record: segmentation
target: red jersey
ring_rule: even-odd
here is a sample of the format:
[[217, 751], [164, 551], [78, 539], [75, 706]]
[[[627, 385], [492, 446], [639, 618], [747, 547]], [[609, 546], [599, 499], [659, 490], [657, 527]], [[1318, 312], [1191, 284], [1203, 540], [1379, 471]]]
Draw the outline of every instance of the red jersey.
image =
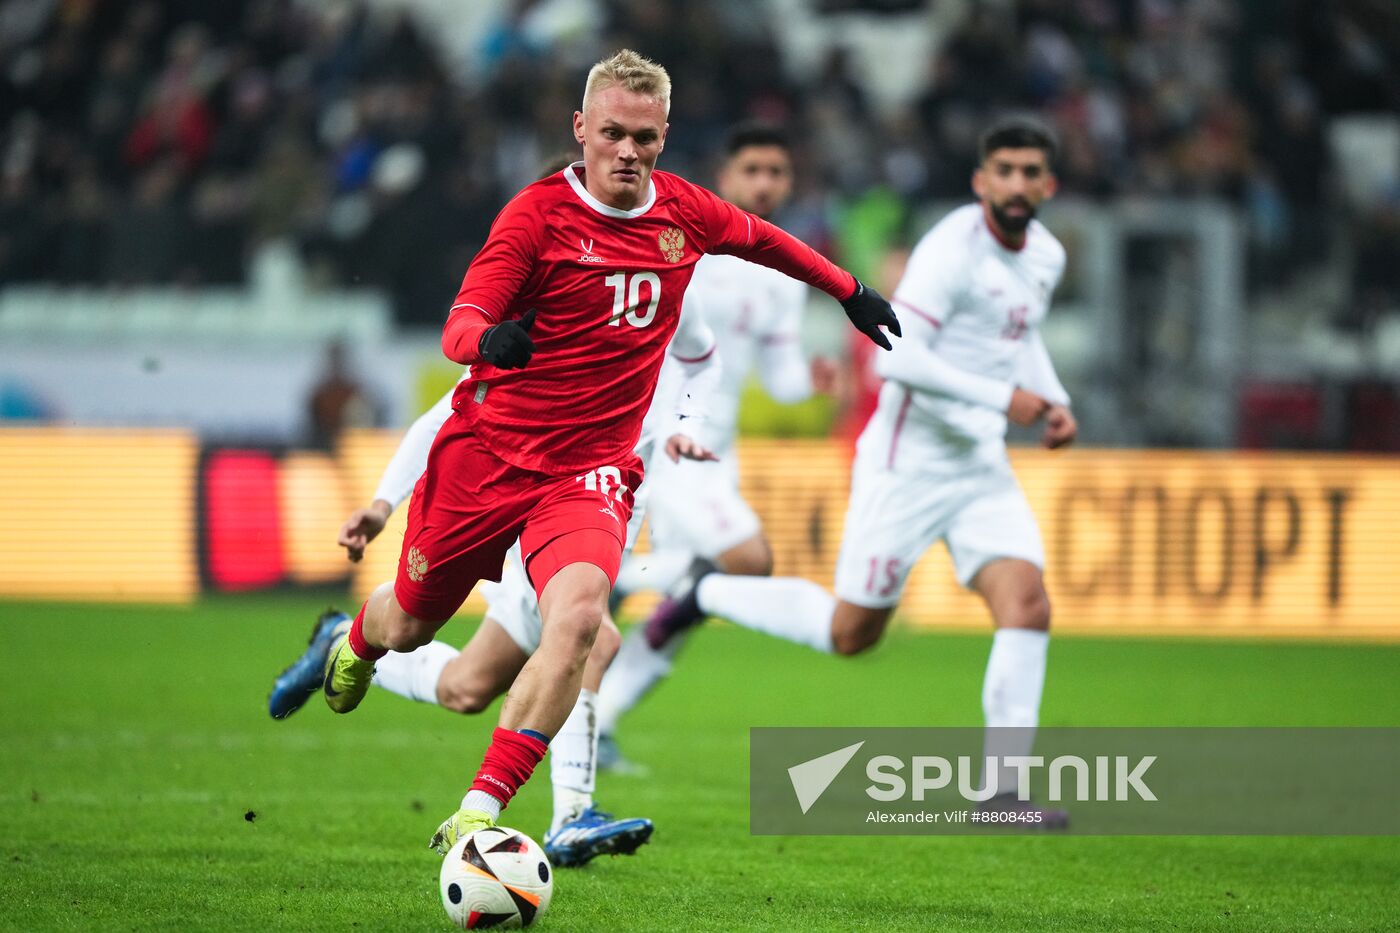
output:
[[[654, 171], [646, 201], [629, 212], [609, 207], [587, 193], [579, 162], [524, 189], [497, 215], [488, 240], [468, 270], [443, 333], [443, 350], [453, 361], [471, 365], [471, 377], [458, 387], [453, 406], [494, 454], [519, 467], [560, 476], [627, 460], [636, 444], [696, 261], [705, 253], [732, 254], [778, 270], [843, 300], [855, 290], [854, 278], [782, 230], [675, 175]], [[504, 371], [480, 360], [477, 347], [484, 328], [535, 308], [534, 355], [525, 369]]]

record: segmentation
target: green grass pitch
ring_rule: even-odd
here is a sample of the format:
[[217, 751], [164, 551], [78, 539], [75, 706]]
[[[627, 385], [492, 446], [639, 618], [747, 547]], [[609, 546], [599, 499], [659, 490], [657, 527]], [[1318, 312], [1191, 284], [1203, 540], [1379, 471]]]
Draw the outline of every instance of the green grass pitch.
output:
[[[18, 930], [448, 930], [437, 898], [437, 860], [425, 847], [432, 829], [453, 809], [476, 767], [496, 714], [462, 718], [376, 691], [353, 717], [333, 718], [317, 701], [286, 723], [267, 719], [264, 700], [271, 678], [301, 644], [320, 603], [303, 595], [209, 600], [190, 610], [0, 603], [0, 928]], [[718, 624], [694, 637], [671, 679], [623, 725], [623, 749], [652, 768], [650, 778], [601, 776], [599, 802], [618, 813], [653, 817], [657, 835], [639, 854], [560, 873], [544, 930], [1378, 930], [1400, 928], [1400, 838], [751, 837], [747, 831], [747, 728], [752, 725], [976, 725], [987, 637], [897, 631], [873, 654], [854, 660], [830, 658]], [[1400, 647], [1072, 638], [1054, 640], [1043, 715], [1045, 725], [1399, 725]], [[508, 822], [540, 838], [549, 816], [549, 783], [542, 772], [507, 812]], [[468, 626], [453, 623], [446, 635], [462, 641]]]

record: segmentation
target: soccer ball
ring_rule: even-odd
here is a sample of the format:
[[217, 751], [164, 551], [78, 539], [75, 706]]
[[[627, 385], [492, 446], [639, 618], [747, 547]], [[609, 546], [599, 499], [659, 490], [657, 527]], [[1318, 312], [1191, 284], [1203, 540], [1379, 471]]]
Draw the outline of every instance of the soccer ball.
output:
[[440, 872], [440, 890], [444, 907], [452, 921], [463, 929], [477, 929], [493, 927], [510, 928], [528, 926], [546, 912], [552, 895], [553, 873], [547, 857], [537, 843], [517, 830], [501, 827], [489, 827], [475, 832], [457, 842], [445, 857]]

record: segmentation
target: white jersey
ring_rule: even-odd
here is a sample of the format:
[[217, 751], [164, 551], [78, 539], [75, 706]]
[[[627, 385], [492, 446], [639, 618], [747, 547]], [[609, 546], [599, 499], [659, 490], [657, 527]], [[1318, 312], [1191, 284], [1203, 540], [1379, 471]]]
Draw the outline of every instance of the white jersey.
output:
[[710, 324], [714, 308], [703, 296], [688, 288], [683, 298], [677, 329], [668, 348], [651, 404], [645, 415], [636, 450], [645, 463], [649, 465], [648, 451], [676, 433], [685, 433], [694, 437], [711, 418], [720, 381], [724, 372], [724, 356], [718, 352], [717, 336]]
[[1021, 249], [1006, 247], [991, 230], [980, 203], [954, 210], [919, 240], [893, 297], [905, 335], [894, 341], [895, 351], [877, 356], [877, 371], [886, 378], [875, 412], [858, 445], [861, 459], [893, 469], [943, 465], [956, 469], [973, 462], [1005, 463], [1006, 411], [1014, 388], [1019, 384], [1054, 403], [1069, 404], [1037, 333], [1066, 264], [1064, 247], [1039, 221], [1032, 221]]
[[807, 286], [774, 270], [728, 255], [706, 255], [698, 262], [686, 296], [695, 295], [703, 305], [705, 317], [714, 332], [722, 365], [720, 382], [708, 405], [705, 441], [721, 455], [732, 447], [736, 431], [739, 405], [744, 384], [757, 365], [765, 389], [781, 402], [798, 402], [811, 394], [810, 378], [801, 350], [801, 322], [806, 303]]
[[[653, 549], [685, 551], [711, 559], [759, 533], [761, 526], [757, 516], [740, 495], [734, 443], [741, 392], [751, 372], [756, 368], [767, 391], [779, 401], [794, 402], [810, 396], [812, 389], [808, 367], [800, 346], [800, 328], [806, 300], [806, 286], [775, 271], [728, 255], [706, 255], [699, 261], [685, 298], [697, 300], [714, 331], [721, 362], [717, 387], [708, 403], [702, 441], [720, 456], [720, 462], [672, 462], [659, 457], [650, 475], [648, 509]], [[674, 352], [663, 367], [662, 386], [668, 385], [667, 372], [677, 357]]]
[[936, 540], [946, 541], [959, 583], [972, 587], [982, 567], [998, 559], [1018, 559], [1043, 568], [1045, 556], [1036, 521], [1005, 456], [1006, 411], [1015, 386], [1022, 386], [1056, 404], [1070, 404], [1036, 332], [1064, 268], [1065, 251], [1044, 226], [1033, 220], [1021, 250], [1005, 247], [992, 232], [979, 204], [953, 211], [921, 239], [894, 294], [904, 334], [890, 352], [877, 354], [877, 371], [886, 378], [876, 412], [860, 438], [836, 579], [836, 593], [842, 600], [866, 607], [895, 606], [917, 561]]

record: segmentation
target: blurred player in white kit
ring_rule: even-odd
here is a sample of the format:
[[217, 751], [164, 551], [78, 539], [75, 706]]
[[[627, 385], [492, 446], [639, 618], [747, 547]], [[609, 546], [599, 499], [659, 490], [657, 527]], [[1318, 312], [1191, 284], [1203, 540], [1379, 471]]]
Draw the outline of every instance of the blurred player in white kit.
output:
[[[1044, 553], [1037, 524], [1007, 459], [1006, 422], [1027, 426], [1044, 421], [1043, 445], [1054, 449], [1073, 442], [1078, 428], [1038, 331], [1065, 266], [1065, 250], [1035, 216], [1039, 204], [1054, 193], [1053, 140], [1043, 128], [1027, 121], [1007, 121], [985, 132], [972, 184], [980, 202], [951, 212], [918, 241], [893, 299], [909, 329], [892, 352], [880, 355], [876, 369], [885, 380], [877, 409], [859, 440], [833, 597], [815, 583], [795, 578], [755, 579], [715, 573], [704, 575], [680, 598], [662, 605], [646, 625], [648, 642], [661, 650], [680, 633], [710, 614], [827, 652], [851, 655], [873, 646], [884, 632], [914, 564], [936, 540], [946, 542], [960, 583], [983, 596], [996, 629], [982, 690], [988, 755], [1029, 755], [1043, 690], [1051, 610], [1042, 579]], [[1035, 809], [1015, 799], [1015, 770], [1004, 767], [983, 782], [993, 795], [983, 806]], [[1062, 811], [1040, 811], [1042, 826], [1065, 825]]]
[[[829, 392], [837, 372], [834, 364], [820, 357], [809, 364], [801, 348], [801, 323], [807, 300], [807, 286], [776, 271], [732, 256], [708, 255], [698, 263], [687, 293], [702, 299], [706, 320], [714, 331], [722, 366], [718, 388], [707, 404], [707, 420], [700, 440], [719, 457], [718, 461], [658, 460], [648, 475], [647, 517], [650, 523], [650, 553], [628, 557], [619, 576], [614, 599], [641, 589], [666, 590], [683, 576], [697, 557], [731, 575], [766, 576], [772, 571], [772, 555], [757, 516], [740, 495], [734, 443], [741, 392], [754, 371], [768, 393], [780, 403], [798, 402], [818, 391]], [[787, 201], [792, 191], [792, 160], [787, 136], [776, 128], [760, 124], [740, 124], [729, 133], [718, 178], [718, 194], [738, 207], [767, 219]], [[651, 649], [638, 626], [628, 635], [599, 692], [600, 765], [607, 767], [621, 764], [612, 735], [620, 717], [670, 670], [672, 659], [684, 636], [670, 639], [661, 652]]]

